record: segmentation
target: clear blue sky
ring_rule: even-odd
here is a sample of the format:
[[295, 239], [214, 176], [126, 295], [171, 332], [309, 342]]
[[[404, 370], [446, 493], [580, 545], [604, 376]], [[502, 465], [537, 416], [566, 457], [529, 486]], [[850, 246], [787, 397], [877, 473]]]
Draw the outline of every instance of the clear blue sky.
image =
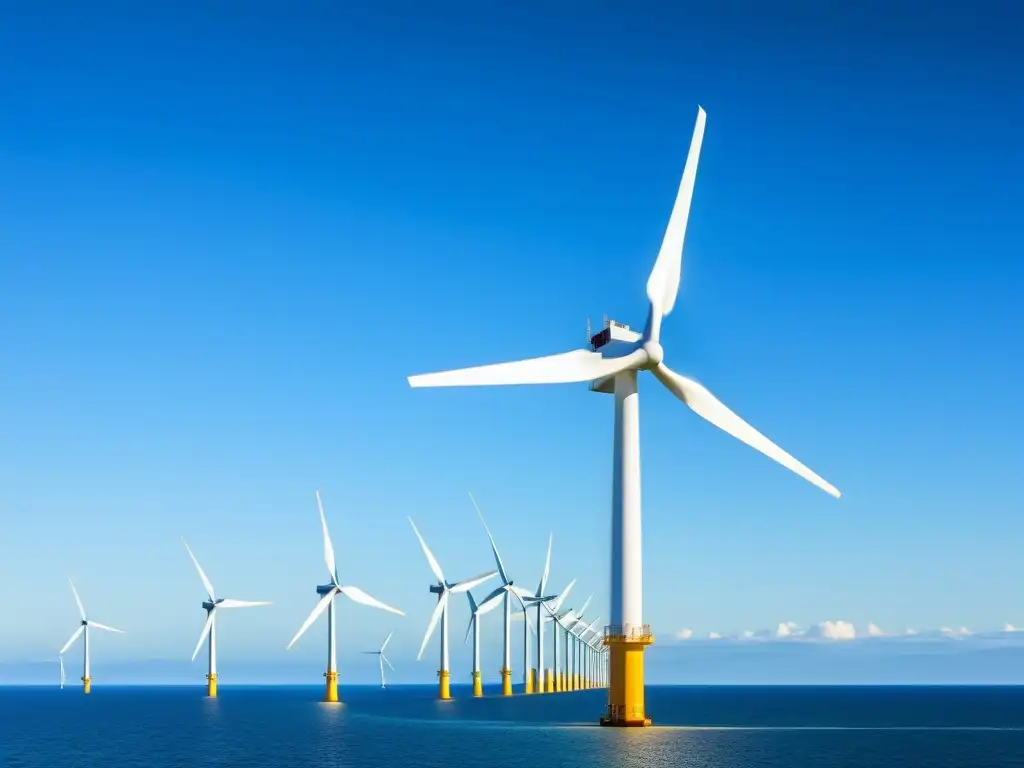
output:
[[[571, 1], [558, 10], [382, 2], [362, 8], [254, 2], [217, 10], [157, 2], [4, 8], [0, 28], [0, 659], [49, 658], [76, 626], [68, 573], [95, 619], [130, 631], [96, 642], [97, 659], [188, 658], [200, 628], [202, 589], [178, 537], [184, 534], [223, 595], [276, 603], [225, 617], [221, 654], [278, 661], [325, 577], [313, 491], [322, 490], [343, 579], [408, 612], [404, 619], [345, 604], [345, 648], [373, 648], [394, 627], [395, 661], [414, 656], [431, 608], [430, 573], [405, 518], [411, 513], [452, 579], [472, 575], [492, 564], [466, 491], [477, 494], [513, 576], [532, 585], [539, 578], [548, 530], [554, 530], [553, 586], [578, 577], [575, 604], [593, 592], [598, 613], [607, 618], [612, 401], [577, 387], [411, 391], [406, 374], [564, 351], [583, 342], [587, 316], [643, 324], [646, 282], [671, 206], [699, 102], [709, 114], [688, 235], [680, 299], [663, 332], [667, 358], [845, 493], [838, 502], [698, 419], [647, 376], [643, 383], [645, 615], [665, 642], [681, 627], [724, 633], [837, 619], [891, 630], [1024, 625], [1020, 460], [1024, 450], [1021, 180], [1024, 176], [1021, 21], [1009, 4], [959, 12], [919, 2], [826, 11], [820, 4], [634, 5], [631, 12]], [[288, 654], [319, 664], [324, 632], [318, 627]]]

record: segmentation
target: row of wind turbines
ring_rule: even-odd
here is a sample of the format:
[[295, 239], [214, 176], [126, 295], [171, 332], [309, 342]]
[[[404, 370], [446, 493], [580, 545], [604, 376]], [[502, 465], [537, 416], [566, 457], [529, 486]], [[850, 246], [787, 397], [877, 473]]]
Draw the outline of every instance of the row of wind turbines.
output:
[[[664, 236], [646, 285], [647, 317], [642, 332], [612, 321], [590, 339], [587, 347], [536, 358], [409, 376], [408, 384], [415, 388], [568, 384], [588, 384], [590, 391], [613, 396], [614, 406], [611, 493], [610, 616], [597, 654], [608, 692], [608, 704], [601, 725], [633, 727], [651, 725], [644, 698], [644, 650], [654, 642], [654, 634], [643, 618], [639, 374], [647, 372], [699, 417], [775, 461], [837, 499], [839, 490], [759, 432], [698, 382], [667, 367], [661, 339], [662, 327], [675, 306], [681, 282], [683, 248], [706, 125], [706, 112], [699, 106], [691, 143]], [[568, 588], [559, 595], [547, 595], [544, 578], [535, 594], [522, 590], [511, 581], [491, 540], [501, 585], [479, 603], [472, 598], [469, 590], [496, 574], [451, 584], [417, 533], [437, 582], [429, 587], [438, 600], [424, 643], [440, 621], [442, 626], [440, 690], [443, 696], [447, 688], [447, 610], [451, 594], [466, 593], [473, 609], [473, 627], [477, 626], [482, 611], [503, 604], [505, 619], [503, 689], [509, 692], [511, 675], [510, 628], [513, 599], [526, 622], [524, 638], [530, 630], [530, 611], [535, 615], [539, 677], [534, 682], [543, 690], [550, 690], [551, 682], [544, 669], [542, 636], [545, 623], [553, 622], [553, 654], [557, 662], [558, 638], [568, 615], [581, 624], [574, 613], [559, 614]], [[340, 585], [321, 508], [326, 560], [332, 582], [316, 587], [321, 599], [292, 643], [326, 610], [329, 617], [327, 699], [337, 700], [333, 597], [343, 593], [353, 601], [401, 614], [354, 587]], [[524, 672], [530, 685], [528, 642], [524, 646]], [[211, 612], [219, 605], [210, 593]], [[479, 661], [477, 653], [473, 671], [478, 673]], [[88, 681], [88, 649], [84, 679]], [[83, 630], [89, 626], [83, 611]]]
[[[437, 560], [411, 518], [410, 523], [437, 581], [428, 588], [438, 598], [417, 656], [420, 661], [437, 625], [441, 625], [440, 640], [439, 699], [451, 699], [449, 652], [448, 611], [451, 594], [465, 594], [470, 605], [470, 619], [464, 642], [473, 634], [473, 696], [483, 696], [480, 666], [480, 617], [502, 604], [504, 608], [504, 652], [501, 673], [503, 695], [512, 695], [511, 631], [514, 620], [523, 619], [523, 681], [525, 693], [571, 691], [603, 685], [606, 677], [603, 670], [604, 652], [596, 619], [586, 623], [583, 618], [591, 598], [578, 611], [561, 609], [576, 580], [572, 579], [561, 593], [546, 595], [550, 566], [552, 539], [550, 534], [544, 570], [536, 594], [516, 585], [509, 576], [490, 531], [474, 498], [469, 496], [486, 531], [497, 569], [467, 580], [452, 583], [446, 579]], [[320, 600], [287, 646], [289, 650], [326, 610], [328, 617], [328, 644], [325, 701], [338, 702], [338, 673], [336, 651], [336, 595], [346, 595], [351, 601], [404, 616], [403, 612], [380, 601], [359, 588], [341, 583], [319, 490], [316, 494], [324, 545], [324, 558], [331, 581], [316, 588]], [[201, 604], [207, 615], [192, 657], [193, 662], [206, 642], [208, 655], [207, 696], [216, 698], [218, 681], [216, 627], [219, 610], [271, 605], [270, 601], [251, 601], [217, 597], [213, 585], [187, 542], [182, 541], [208, 596]], [[79, 638], [83, 636], [83, 690], [87, 695], [91, 690], [89, 629], [93, 628], [123, 634], [122, 630], [88, 619], [74, 583], [68, 578], [81, 618], [81, 624], [59, 652], [62, 689], [65, 681], [63, 656]], [[385, 653], [392, 631], [378, 650], [362, 652], [378, 656], [382, 689], [386, 684], [384, 666], [395, 671]], [[500, 585], [479, 602], [470, 591], [499, 575]], [[544, 668], [544, 627], [552, 624], [552, 667]], [[536, 636], [537, 668], [530, 667], [530, 632]], [[521, 610], [513, 613], [513, 600], [517, 601]], [[531, 609], [537, 614], [533, 622], [528, 615]]]

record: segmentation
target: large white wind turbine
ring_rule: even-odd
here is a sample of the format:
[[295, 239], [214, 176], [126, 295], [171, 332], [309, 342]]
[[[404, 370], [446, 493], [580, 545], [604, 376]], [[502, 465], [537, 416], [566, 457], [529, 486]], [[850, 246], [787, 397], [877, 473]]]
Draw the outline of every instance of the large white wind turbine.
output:
[[490, 603], [484, 606], [480, 606], [470, 592], [466, 592], [470, 610], [470, 618], [464, 641], [468, 640], [471, 631], [473, 635], [473, 696], [478, 697], [483, 696], [480, 666], [480, 616], [494, 609], [500, 602], [494, 598]]
[[615, 406], [612, 499], [611, 625], [605, 629], [605, 643], [610, 647], [610, 681], [608, 710], [601, 723], [608, 725], [650, 725], [643, 702], [643, 651], [654, 639], [642, 616], [642, 571], [639, 421], [637, 380], [639, 372], [647, 370], [698, 415], [838, 498], [838, 490], [769, 440], [735, 414], [699, 383], [676, 373], [665, 365], [660, 335], [663, 320], [673, 309], [679, 289], [684, 239], [706, 121], [704, 109], [698, 108], [697, 120], [677, 196], [657, 259], [647, 282], [646, 291], [650, 306], [644, 331], [641, 335], [613, 321], [591, 339], [591, 347], [539, 358], [408, 377], [412, 387], [474, 386], [590, 382], [592, 391], [615, 394]]
[[207, 592], [208, 598], [202, 602], [202, 606], [206, 611], [207, 617], [192, 657], [193, 662], [204, 641], [209, 637], [208, 652], [207, 694], [210, 697], [217, 697], [217, 685], [218, 677], [216, 659], [216, 616], [219, 609], [254, 607], [270, 605], [270, 601], [245, 601], [226, 598], [216, 598], [213, 586], [184, 538], [181, 539], [194, 565]]
[[492, 603], [504, 600], [504, 635], [503, 666], [501, 671], [502, 683], [502, 695], [512, 696], [511, 670], [511, 596], [515, 597], [520, 603], [527, 626], [524, 630], [524, 655], [525, 659], [524, 670], [524, 679], [528, 679], [528, 638], [527, 631], [531, 629], [524, 598], [533, 596], [531, 592], [515, 585], [508, 576], [497, 549], [492, 535], [471, 492], [470, 498], [484, 526], [489, 539], [502, 584], [486, 597], [480, 605], [482, 609], [491, 607]]
[[325, 702], [338, 702], [336, 647], [336, 623], [334, 607], [335, 595], [342, 594], [354, 602], [404, 616], [403, 612], [378, 601], [356, 586], [341, 585], [335, 561], [335, 555], [328, 530], [319, 491], [316, 496], [322, 527], [325, 563], [330, 576], [330, 583], [317, 586], [316, 590], [320, 600], [299, 630], [289, 643], [287, 649], [291, 648], [294, 644], [325, 610], [328, 612], [328, 660], [325, 675], [326, 681]]
[[60, 651], [58, 655], [62, 658], [63, 654], [73, 645], [80, 635], [84, 635], [83, 675], [81, 679], [83, 683], [83, 692], [88, 695], [91, 691], [90, 658], [90, 646], [89, 629], [94, 628], [116, 633], [124, 634], [122, 630], [87, 619], [83, 606], [73, 582], [69, 576], [69, 581], [81, 618], [80, 626], [73, 634]]
[[386, 688], [384, 668], [385, 663], [393, 671], [395, 671], [389, 660], [385, 656], [384, 652], [388, 643], [392, 637], [393, 631], [391, 631], [378, 651], [365, 651], [362, 653], [366, 654], [377, 655], [379, 659], [380, 669], [381, 687], [382, 689]]
[[445, 578], [438, 562], [410, 517], [409, 520], [430, 567], [438, 582], [429, 586], [429, 592], [438, 595], [437, 604], [432, 614], [416, 660], [421, 658], [428, 642], [439, 621], [441, 625], [440, 667], [438, 672], [439, 680], [439, 700], [450, 700], [449, 636], [448, 631], [448, 604], [450, 595], [468, 591], [495, 576], [498, 571], [492, 571], [461, 582], [450, 583]]

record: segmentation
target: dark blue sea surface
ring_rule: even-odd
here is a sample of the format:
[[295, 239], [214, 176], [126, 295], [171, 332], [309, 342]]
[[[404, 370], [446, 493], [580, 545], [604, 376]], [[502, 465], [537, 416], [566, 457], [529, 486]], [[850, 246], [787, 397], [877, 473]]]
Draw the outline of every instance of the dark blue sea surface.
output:
[[785, 768], [853, 768], [885, 766], [912, 768], [1021, 768], [1024, 764], [1024, 687], [648, 687], [648, 711], [657, 725], [650, 729], [606, 729], [595, 725], [607, 699], [605, 690], [531, 696], [471, 698], [469, 688], [454, 687], [454, 702], [436, 702], [433, 689], [424, 686], [342, 687], [343, 705], [320, 704], [320, 687], [222, 687], [219, 699], [206, 700], [203, 687], [96, 687], [88, 698], [77, 687], [0, 687], [0, 767], [5, 768], [151, 768], [205, 766], [260, 768], [304, 766], [498, 768], [512, 766], [583, 768], [670, 766]]

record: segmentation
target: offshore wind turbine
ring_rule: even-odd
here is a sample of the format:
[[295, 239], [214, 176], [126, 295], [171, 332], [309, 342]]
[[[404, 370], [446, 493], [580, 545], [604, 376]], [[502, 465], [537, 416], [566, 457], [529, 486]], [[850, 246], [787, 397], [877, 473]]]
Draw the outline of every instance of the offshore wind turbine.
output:
[[63, 657], [59, 653], [58, 657], [60, 668], [60, 689], [63, 690], [65, 682], [65, 670], [63, 662]]
[[[544, 569], [535, 596], [523, 598], [525, 602], [535, 605], [536, 615], [536, 630], [537, 668], [528, 672], [533, 678], [527, 680], [526, 693], [534, 692], [541, 693], [545, 692], [544, 669], [543, 627], [544, 623], [542, 604], [557, 599], [557, 595], [547, 597], [546, 592], [550, 569], [551, 554], [553, 539], [553, 532], [550, 532]], [[523, 612], [524, 620], [527, 614]]]
[[362, 653], [366, 654], [377, 655], [379, 659], [381, 684], [382, 689], [386, 688], [384, 668], [385, 663], [393, 671], [395, 671], [393, 667], [385, 655], [384, 652], [388, 643], [392, 637], [393, 631], [391, 631], [378, 651], [365, 651]]
[[572, 651], [570, 634], [569, 630], [579, 622], [580, 618], [587, 608], [593, 596], [587, 598], [579, 612], [572, 609], [558, 615], [552, 614], [552, 618], [555, 624], [553, 631], [557, 634], [560, 628], [564, 633], [564, 650], [563, 669], [559, 678], [561, 682], [561, 691], [572, 691], [570, 675], [571, 669], [570, 655]]
[[[504, 599], [504, 635], [503, 664], [501, 672], [502, 682], [502, 696], [512, 696], [511, 673], [511, 596], [515, 597], [521, 605], [524, 617], [529, 624], [524, 597], [534, 597], [529, 591], [515, 585], [508, 576], [497, 549], [492, 535], [471, 492], [470, 498], [487, 533], [502, 584], [484, 599], [480, 607], [490, 606], [494, 602]], [[526, 642], [524, 656], [528, 656], [528, 629], [523, 629]], [[528, 679], [528, 660], [524, 669], [524, 679]]]
[[480, 617], [494, 608], [500, 603], [496, 600], [492, 600], [487, 606], [480, 606], [468, 590], [466, 593], [470, 609], [470, 618], [464, 641], [468, 640], [471, 631], [473, 635], [473, 652], [472, 656], [473, 672], [473, 697], [479, 697], [483, 696], [480, 666]]
[[430, 567], [438, 582], [429, 586], [429, 591], [438, 596], [436, 607], [433, 611], [417, 657], [419, 661], [431, 636], [439, 621], [441, 625], [439, 684], [439, 700], [450, 700], [449, 632], [448, 634], [448, 604], [450, 595], [468, 591], [495, 576], [498, 571], [492, 571], [461, 582], [450, 583], [446, 580], [438, 562], [421, 535], [410, 516], [409, 521], [418, 540]]
[[334, 598], [339, 594], [343, 594], [354, 602], [387, 611], [402, 616], [403, 612], [387, 605], [369, 595], [357, 586], [341, 585], [336, 564], [334, 549], [330, 538], [319, 491], [316, 496], [321, 521], [324, 546], [324, 559], [331, 581], [324, 585], [318, 585], [316, 589], [320, 599], [299, 630], [285, 649], [290, 649], [294, 644], [325, 610], [328, 612], [328, 654], [327, 669], [324, 675], [326, 679], [325, 702], [338, 702], [336, 647], [336, 622], [334, 604]]
[[213, 586], [183, 536], [182, 541], [194, 565], [207, 592], [208, 598], [202, 602], [202, 606], [206, 611], [207, 617], [191, 659], [193, 662], [204, 641], [209, 637], [208, 652], [207, 695], [212, 698], [217, 696], [217, 685], [218, 677], [216, 659], [216, 617], [218, 609], [254, 607], [270, 605], [269, 601], [245, 601], [226, 598], [216, 598]]
[[[558, 640], [557, 629], [553, 626], [552, 633], [552, 668], [546, 672], [546, 683], [545, 692], [551, 693], [560, 691], [558, 672], [559, 657], [558, 652]], [[542, 618], [543, 623], [551, 622], [577, 581], [574, 577], [553, 601], [539, 601], [548, 615]]]
[[684, 240], [706, 121], [705, 112], [700, 106], [683, 174], [664, 238], [646, 287], [649, 309], [643, 334], [613, 321], [591, 339], [590, 348], [538, 358], [407, 377], [411, 387], [478, 386], [590, 382], [591, 391], [615, 395], [612, 495], [611, 596], [611, 624], [606, 628], [604, 642], [610, 648], [608, 709], [600, 723], [615, 726], [650, 726], [644, 704], [643, 651], [655, 638], [642, 616], [642, 563], [638, 373], [648, 371], [696, 414], [838, 498], [838, 490], [741, 419], [698, 382], [675, 373], [664, 364], [664, 351], [660, 342], [661, 324], [673, 309], [679, 289]]
[[584, 625], [582, 619], [572, 630], [574, 649], [574, 681], [577, 689], [585, 689], [589, 687], [588, 652], [589, 648], [584, 639], [585, 635], [592, 631], [599, 617]]
[[122, 630], [87, 619], [84, 608], [73, 582], [69, 576], [69, 581], [81, 618], [80, 626], [73, 634], [60, 651], [58, 655], [62, 658], [63, 654], [72, 646], [79, 636], [84, 636], [83, 674], [81, 679], [83, 683], [83, 692], [88, 695], [91, 691], [90, 655], [89, 629], [94, 628], [116, 633], [123, 634]]

